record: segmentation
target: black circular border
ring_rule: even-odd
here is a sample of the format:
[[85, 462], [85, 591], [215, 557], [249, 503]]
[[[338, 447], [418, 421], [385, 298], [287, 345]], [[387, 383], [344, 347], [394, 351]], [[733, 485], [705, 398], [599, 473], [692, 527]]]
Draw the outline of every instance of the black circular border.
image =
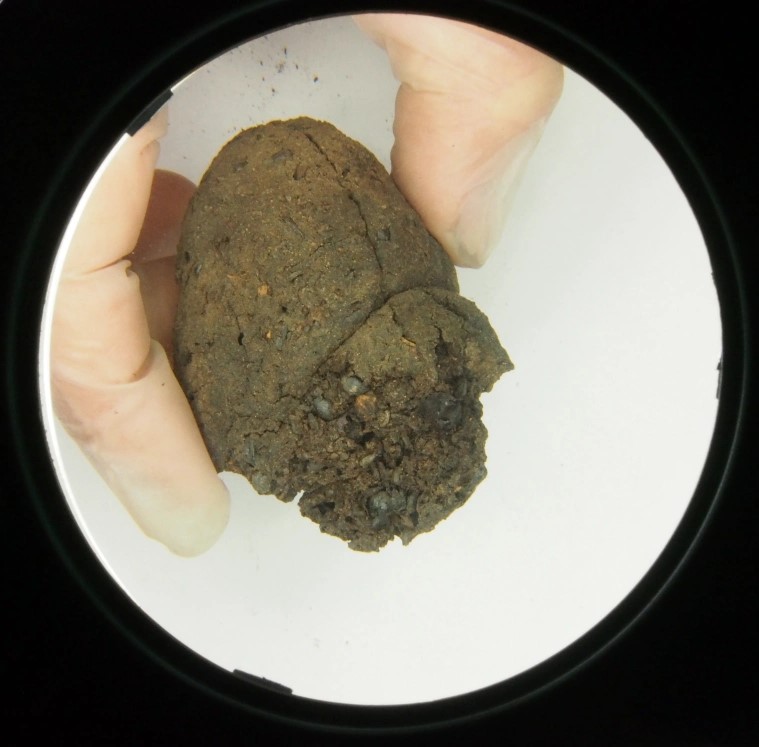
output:
[[[98, 121], [91, 123], [59, 173], [29, 237], [16, 282], [10, 333], [6, 340], [11, 364], [7, 372], [14, 434], [38, 513], [67, 568], [80, 580], [103, 612], [144, 651], [181, 677], [222, 700], [276, 720], [332, 730], [401, 732], [448, 725], [516, 706], [570, 676], [620, 637], [670, 584], [696, 544], [716, 504], [740, 430], [747, 377], [746, 296], [737, 271], [738, 262], [718, 200], [684, 138], [677, 132], [662, 109], [611, 61], [566, 30], [513, 3], [482, 3], [457, 10], [460, 18], [496, 28], [546, 50], [591, 81], [627, 111], [666, 159], [692, 205], [709, 249], [721, 309], [723, 333], [722, 387], [713, 443], [693, 499], [677, 531], [653, 567], [628, 597], [591, 631], [562, 652], [538, 666], [503, 683], [466, 695], [422, 705], [372, 708], [339, 705], [279, 694], [233, 678], [230, 674], [202, 660], [155, 625], [115, 585], [86, 544], [65, 505], [46, 448], [41, 422], [28, 414], [41, 412], [36, 386], [36, 351], [20, 342], [38, 336], [45, 289], [39, 278], [46, 278], [52, 257], [78, 196], [106, 151], [145, 104], [191, 69], [243, 40], [304, 19], [308, 14], [291, 2], [269, 2], [243, 7], [195, 35], [175, 42], [164, 56], [139, 73], [128, 88], [115, 94]], [[321, 6], [319, 17], [366, 7]], [[413, 9], [432, 12], [435, 6], [418, 2]]]

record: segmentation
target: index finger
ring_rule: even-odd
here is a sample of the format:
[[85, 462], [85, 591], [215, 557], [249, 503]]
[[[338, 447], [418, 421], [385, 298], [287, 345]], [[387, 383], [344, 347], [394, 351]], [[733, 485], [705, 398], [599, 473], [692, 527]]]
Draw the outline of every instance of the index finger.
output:
[[54, 303], [50, 358], [53, 403], [60, 420], [145, 533], [158, 540], [180, 555], [194, 555], [207, 549], [221, 535], [228, 518], [228, 494], [209, 457], [189, 405], [171, 369], [164, 349], [151, 338], [142, 300], [139, 279], [126, 259], [138, 240], [149, 196], [158, 150], [157, 138], [166, 130], [165, 112], [123, 143], [102, 174], [82, 214], [66, 258]]

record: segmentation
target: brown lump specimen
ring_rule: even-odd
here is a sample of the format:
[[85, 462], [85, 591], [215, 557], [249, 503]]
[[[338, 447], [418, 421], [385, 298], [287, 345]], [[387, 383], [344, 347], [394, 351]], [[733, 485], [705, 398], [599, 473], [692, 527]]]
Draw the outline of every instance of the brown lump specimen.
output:
[[300, 494], [300, 512], [356, 550], [376, 551], [397, 535], [405, 543], [430, 529], [464, 503], [484, 476], [486, 430], [481, 421], [480, 393], [489, 391], [502, 373], [514, 368], [485, 316], [458, 292], [455, 268], [371, 153], [327, 123], [301, 118], [271, 123], [243, 131], [220, 151], [204, 176], [185, 217], [177, 260], [177, 274], [181, 290], [175, 329], [175, 357], [178, 376], [189, 399], [216, 468], [246, 475], [256, 490], [288, 502]]

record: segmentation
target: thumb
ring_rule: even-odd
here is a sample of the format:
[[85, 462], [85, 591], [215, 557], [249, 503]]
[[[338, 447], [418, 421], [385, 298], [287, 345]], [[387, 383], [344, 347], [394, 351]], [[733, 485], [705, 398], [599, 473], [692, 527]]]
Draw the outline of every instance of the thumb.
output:
[[157, 140], [166, 130], [165, 114], [159, 114], [133, 137], [125, 139], [102, 174], [84, 210], [67, 253], [55, 299], [51, 345], [51, 382], [54, 406], [59, 419], [144, 532], [180, 555], [196, 555], [212, 545], [226, 526], [229, 511], [227, 490], [217, 475], [202, 440], [189, 405], [171, 369], [164, 349], [151, 338], [137, 276], [125, 258], [136, 246], [148, 203], [158, 151]]
[[563, 69], [559, 63], [524, 44], [479, 27], [442, 18], [397, 14], [368, 14], [355, 17], [356, 24], [387, 51], [395, 76], [401, 83], [396, 102], [392, 172], [395, 182], [457, 265], [476, 267], [483, 264], [500, 238], [510, 202], [526, 164], [562, 91]]

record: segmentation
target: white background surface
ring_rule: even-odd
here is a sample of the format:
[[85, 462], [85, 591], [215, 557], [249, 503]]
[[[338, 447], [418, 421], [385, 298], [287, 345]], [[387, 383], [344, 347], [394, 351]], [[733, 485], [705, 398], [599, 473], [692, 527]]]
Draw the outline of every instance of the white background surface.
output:
[[[376, 554], [356, 554], [300, 516], [296, 506], [257, 495], [242, 477], [224, 475], [233, 495], [231, 523], [219, 543], [200, 559], [179, 559], [143, 535], [51, 415], [48, 382], [43, 382], [52, 449], [72, 510], [103, 562], [134, 601], [176, 638], [225, 669], [239, 669], [291, 686], [296, 695], [348, 703], [388, 704], [434, 700], [491, 685], [543, 661], [587, 632], [630, 592], [665, 547], [689, 502], [708, 449], [716, 412], [717, 365], [721, 349], [719, 311], [705, 246], [689, 206], [663, 161], [627, 117], [587, 82], [567, 70], [564, 94], [529, 166], [499, 247], [484, 270], [459, 270], [462, 291], [487, 314], [516, 365], [483, 400], [488, 431], [488, 477], [469, 501], [436, 529], [405, 548], [398, 541]], [[348, 19], [334, 19], [273, 33], [226, 54], [181, 83], [170, 103], [171, 126], [158, 164], [197, 180], [220, 147], [244, 126], [304, 114], [328, 120], [367, 146], [388, 166], [395, 84], [383, 52], [362, 36]]]

